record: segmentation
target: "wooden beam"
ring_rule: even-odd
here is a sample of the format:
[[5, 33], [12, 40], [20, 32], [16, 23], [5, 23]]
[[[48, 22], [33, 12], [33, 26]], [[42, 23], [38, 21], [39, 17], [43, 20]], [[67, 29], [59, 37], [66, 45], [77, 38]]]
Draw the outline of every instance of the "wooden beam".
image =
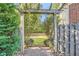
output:
[[20, 26], [20, 27], [21, 39], [22, 39], [21, 42], [21, 53], [24, 53], [24, 15], [25, 14], [21, 13], [20, 23], [21, 21]]
[[51, 2], [49, 9], [50, 10], [51, 10], [52, 4]]
[[62, 11], [58, 10], [55, 10], [43, 9], [38, 10], [34, 9], [29, 9], [27, 10], [23, 10], [22, 13], [28, 13], [29, 12], [35, 14], [54, 14], [52, 13], [58, 14]]
[[67, 3], [63, 3], [58, 10], [62, 10], [62, 9], [66, 4]]
[[54, 32], [55, 30], [54, 35], [55, 35], [54, 38], [54, 47], [56, 54], [57, 52], [57, 17], [54, 13], [53, 18], [54, 16]]

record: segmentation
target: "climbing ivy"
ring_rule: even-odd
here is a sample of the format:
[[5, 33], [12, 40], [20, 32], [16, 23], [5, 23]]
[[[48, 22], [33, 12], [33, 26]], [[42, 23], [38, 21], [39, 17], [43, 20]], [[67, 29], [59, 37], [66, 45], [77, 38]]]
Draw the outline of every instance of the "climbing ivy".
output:
[[6, 4], [0, 4], [0, 55], [2, 56], [6, 56], [4, 55], [9, 56], [10, 56], [14, 54], [16, 54], [14, 53], [18, 50], [19, 46], [19, 41], [20, 41], [18, 32], [20, 31], [18, 31], [19, 27], [19, 22], [20, 24], [19, 17], [20, 19], [19, 14], [19, 13], [16, 8], [16, 5], [12, 4], [8, 4], [4, 3]]

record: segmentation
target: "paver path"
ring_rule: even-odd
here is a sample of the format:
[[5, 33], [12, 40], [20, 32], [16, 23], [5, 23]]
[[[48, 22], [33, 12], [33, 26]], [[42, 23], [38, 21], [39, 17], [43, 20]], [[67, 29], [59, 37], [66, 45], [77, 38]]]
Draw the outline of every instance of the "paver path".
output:
[[50, 47], [31, 47], [24, 50], [24, 56], [51, 56], [52, 54], [50, 49], [48, 48]]

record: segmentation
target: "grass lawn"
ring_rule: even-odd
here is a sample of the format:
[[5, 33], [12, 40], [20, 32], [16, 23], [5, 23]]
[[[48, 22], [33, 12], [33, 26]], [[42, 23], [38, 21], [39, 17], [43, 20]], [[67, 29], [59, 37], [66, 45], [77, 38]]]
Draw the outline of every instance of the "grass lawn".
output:
[[35, 38], [37, 39], [32, 39], [34, 40], [33, 45], [34, 46], [45, 46], [44, 43], [44, 41], [47, 39], [41, 38]]

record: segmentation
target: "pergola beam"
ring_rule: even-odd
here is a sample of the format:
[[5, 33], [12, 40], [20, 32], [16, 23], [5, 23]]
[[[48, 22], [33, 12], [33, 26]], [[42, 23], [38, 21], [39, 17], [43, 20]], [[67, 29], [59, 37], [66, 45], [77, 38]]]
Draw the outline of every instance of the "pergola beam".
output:
[[51, 2], [49, 9], [50, 11], [52, 7], [52, 3]]
[[23, 10], [22, 13], [26, 13], [30, 12], [28, 13], [39, 14], [54, 14], [52, 13], [58, 14], [62, 11], [58, 10], [54, 10], [42, 9], [38, 10], [34, 9], [30, 9], [26, 10]]
[[62, 9], [65, 5], [65, 3], [63, 3], [58, 10], [62, 10]]

